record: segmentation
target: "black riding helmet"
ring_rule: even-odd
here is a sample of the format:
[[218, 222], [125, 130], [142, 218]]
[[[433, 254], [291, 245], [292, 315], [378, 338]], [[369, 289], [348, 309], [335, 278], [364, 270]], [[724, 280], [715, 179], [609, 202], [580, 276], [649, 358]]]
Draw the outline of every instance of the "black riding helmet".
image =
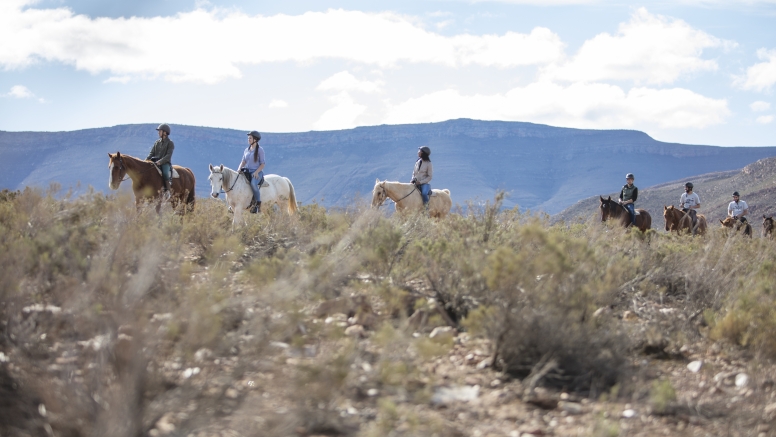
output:
[[694, 187], [692, 183], [691, 182], [687, 182], [684, 187], [692, 190]]
[[428, 156], [430, 156], [431, 151], [429, 147], [427, 146], [422, 146], [418, 148], [420, 151], [424, 153]]
[[259, 132], [254, 130], [250, 132], [246, 135], [254, 137], [257, 141], [259, 141], [261, 140], [261, 136]]
[[635, 177], [633, 173], [630, 173], [626, 174], [626, 179], [635, 179]]
[[731, 195], [735, 197], [740, 197], [739, 193], [740, 192], [736, 191]]

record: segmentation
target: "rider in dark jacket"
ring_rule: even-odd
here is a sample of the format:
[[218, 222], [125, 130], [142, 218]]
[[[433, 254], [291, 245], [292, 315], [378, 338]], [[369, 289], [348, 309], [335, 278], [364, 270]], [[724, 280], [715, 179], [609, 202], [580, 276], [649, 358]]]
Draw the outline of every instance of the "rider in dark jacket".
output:
[[171, 130], [167, 124], [160, 124], [157, 128], [159, 139], [155, 141], [146, 159], [154, 162], [161, 168], [164, 182], [163, 188], [165, 197], [169, 197], [169, 191], [171, 187], [171, 182], [172, 168], [171, 159], [174, 148], [174, 143], [169, 138]]
[[635, 206], [634, 204], [638, 196], [638, 188], [633, 184], [635, 177], [631, 172], [626, 175], [626, 183], [621, 190], [619, 198], [620, 204], [624, 206], [631, 216], [631, 221], [633, 226], [636, 226]]

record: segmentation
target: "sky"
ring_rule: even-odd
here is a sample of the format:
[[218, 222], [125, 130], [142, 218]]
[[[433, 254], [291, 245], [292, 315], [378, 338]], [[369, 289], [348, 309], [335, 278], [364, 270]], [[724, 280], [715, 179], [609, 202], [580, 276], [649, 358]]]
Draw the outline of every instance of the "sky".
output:
[[458, 118], [531, 122], [564, 127], [599, 129], [637, 129], [661, 141], [728, 146], [776, 146], [776, 0], [687, 0], [632, 2], [601, 0], [360, 0], [261, 1], [233, 0], [0, 0], [0, 131], [65, 131], [133, 123], [167, 123], [277, 132], [348, 129], [359, 126], [435, 122]]

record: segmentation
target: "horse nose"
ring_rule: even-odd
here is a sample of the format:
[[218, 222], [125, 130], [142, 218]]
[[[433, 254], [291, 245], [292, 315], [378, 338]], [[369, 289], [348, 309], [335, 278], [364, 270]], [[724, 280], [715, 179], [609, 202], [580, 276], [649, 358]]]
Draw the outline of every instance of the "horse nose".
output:
[[220, 193], [211, 193], [212, 197], [217, 198], [218, 198], [219, 194]]

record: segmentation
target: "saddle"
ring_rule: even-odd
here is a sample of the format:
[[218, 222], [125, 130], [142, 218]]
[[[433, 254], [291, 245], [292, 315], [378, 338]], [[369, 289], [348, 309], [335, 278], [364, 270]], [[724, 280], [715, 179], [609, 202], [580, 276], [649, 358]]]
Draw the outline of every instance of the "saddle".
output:
[[[250, 183], [251, 182], [253, 178], [251, 173], [248, 169], [244, 168], [239, 171], [245, 176], [246, 180]], [[265, 178], [262, 174], [262, 178], [257, 185], [261, 188], [262, 187], [269, 187], [269, 184], [265, 182]]]
[[[176, 169], [171, 165], [171, 172], [172, 174], [171, 178], [178, 178], [180, 177]], [[155, 163], [153, 163], [160, 176], [163, 176], [161, 168]]]

